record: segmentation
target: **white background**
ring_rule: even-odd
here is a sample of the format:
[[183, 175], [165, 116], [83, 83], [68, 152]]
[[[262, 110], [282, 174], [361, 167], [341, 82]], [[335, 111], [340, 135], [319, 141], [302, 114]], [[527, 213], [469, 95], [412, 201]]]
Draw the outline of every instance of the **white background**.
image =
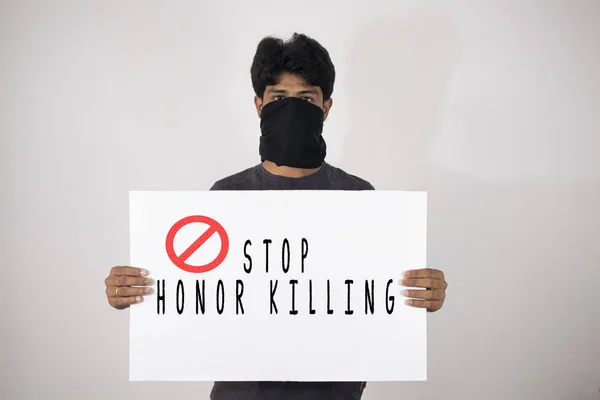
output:
[[379, 189], [421, 189], [429, 191], [428, 259], [431, 266], [445, 270], [449, 283], [447, 305], [438, 313], [429, 315], [429, 382], [368, 385], [364, 399], [597, 399], [600, 395], [600, 247], [597, 240], [600, 220], [600, 4], [597, 0], [551, 1], [305, 1], [301, 3], [222, 1], [4, 1], [0, 2], [0, 143], [2, 300], [0, 397], [8, 399], [158, 399], [167, 396], [183, 399], [207, 399], [209, 383], [128, 383], [128, 313], [111, 310], [104, 296], [104, 280], [111, 266], [128, 262], [128, 190], [205, 190], [216, 180], [258, 162], [258, 120], [253, 105], [249, 69], [258, 41], [268, 33], [288, 37], [296, 30], [316, 37], [330, 52], [338, 72], [333, 107], [324, 131], [329, 145], [328, 161], [372, 182]]

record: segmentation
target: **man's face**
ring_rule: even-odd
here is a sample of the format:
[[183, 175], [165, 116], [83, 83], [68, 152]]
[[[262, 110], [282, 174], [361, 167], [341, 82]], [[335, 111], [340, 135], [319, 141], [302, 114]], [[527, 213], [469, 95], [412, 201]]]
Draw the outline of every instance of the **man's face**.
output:
[[279, 82], [275, 85], [266, 87], [263, 99], [256, 96], [255, 101], [256, 108], [260, 118], [263, 106], [269, 103], [289, 97], [296, 97], [309, 102], [317, 106], [323, 110], [325, 120], [332, 105], [332, 100], [331, 98], [326, 101], [323, 100], [323, 94], [320, 87], [308, 85], [301, 77], [284, 71], [280, 76]]

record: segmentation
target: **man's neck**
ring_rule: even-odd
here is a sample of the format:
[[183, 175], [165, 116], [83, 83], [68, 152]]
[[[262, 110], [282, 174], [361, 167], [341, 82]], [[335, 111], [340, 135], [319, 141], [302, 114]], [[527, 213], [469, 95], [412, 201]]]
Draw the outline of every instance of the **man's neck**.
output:
[[311, 175], [317, 172], [321, 167], [309, 169], [288, 167], [286, 166], [278, 166], [274, 163], [270, 161], [265, 161], [261, 163], [265, 169], [270, 173], [274, 175], [291, 178], [300, 178]]

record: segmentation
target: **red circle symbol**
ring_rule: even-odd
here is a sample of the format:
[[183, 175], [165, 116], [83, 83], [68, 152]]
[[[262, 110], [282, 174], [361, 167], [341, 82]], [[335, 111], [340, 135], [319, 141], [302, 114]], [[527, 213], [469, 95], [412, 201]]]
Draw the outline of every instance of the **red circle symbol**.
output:
[[[166, 251], [171, 261], [179, 268], [185, 271], [193, 273], [202, 273], [210, 271], [219, 266], [224, 260], [227, 255], [229, 248], [229, 239], [224, 227], [212, 218], [197, 215], [199, 216], [189, 216], [182, 219], [174, 224], [169, 231], [166, 238]], [[221, 249], [217, 257], [211, 262], [205, 265], [197, 266], [190, 265], [186, 263], [190, 256], [195, 252], [215, 233], [219, 234], [221, 241]], [[176, 254], [174, 248], [174, 240], [176, 235], [181, 228], [192, 223], [203, 223], [209, 226], [208, 230], [203, 233], [199, 238], [180, 255]]]

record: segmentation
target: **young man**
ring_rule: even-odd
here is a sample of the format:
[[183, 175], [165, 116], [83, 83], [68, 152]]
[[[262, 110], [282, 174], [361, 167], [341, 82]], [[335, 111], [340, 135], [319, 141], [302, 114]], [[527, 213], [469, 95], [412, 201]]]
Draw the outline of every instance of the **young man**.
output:
[[[259, 151], [262, 160], [260, 164], [218, 181], [212, 186], [211, 190], [374, 190], [369, 182], [326, 163], [326, 144], [322, 135], [323, 125], [331, 109], [335, 70], [328, 53], [320, 44], [304, 35], [294, 34], [289, 41], [268, 37], [260, 41], [251, 69], [252, 84], [256, 95], [254, 101], [259, 118], [261, 131]], [[211, 395], [211, 400], [261, 400], [278, 399], [331, 400], [335, 399], [360, 400], [365, 382], [323, 382], [317, 383], [295, 382], [215, 382]], [[148, 277], [148, 271], [132, 267], [114, 267], [106, 281], [106, 293], [110, 305], [118, 309], [123, 309], [141, 301], [142, 296], [151, 293], [147, 287], [153, 283]], [[430, 269], [408, 271], [401, 283], [407, 287], [425, 288], [429, 290], [406, 290], [402, 293], [409, 298], [408, 305], [425, 308], [431, 312], [439, 310], [443, 304], [447, 285], [442, 271]]]

